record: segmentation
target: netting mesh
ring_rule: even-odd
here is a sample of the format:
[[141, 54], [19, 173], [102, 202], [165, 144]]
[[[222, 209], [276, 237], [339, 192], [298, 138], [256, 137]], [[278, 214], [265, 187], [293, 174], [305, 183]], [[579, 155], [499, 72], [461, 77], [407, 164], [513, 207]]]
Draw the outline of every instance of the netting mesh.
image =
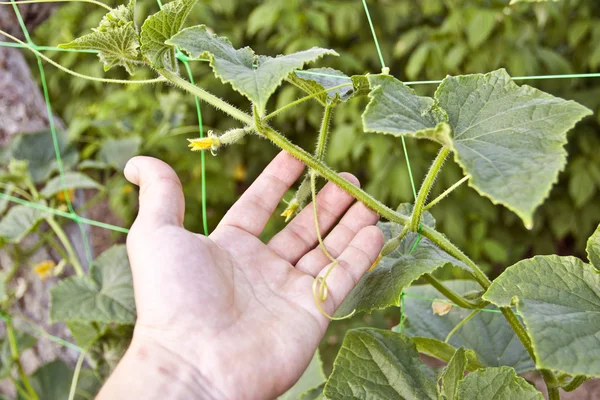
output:
[[[86, 53], [95, 53], [95, 51], [65, 49], [49, 46], [37, 46], [32, 40], [17, 5], [19, 4], [41, 2], [45, 0], [19, 1], [12, 0], [1, 5], [12, 5], [22, 30], [25, 38], [24, 42], [0, 30], [1, 34], [14, 42], [0, 41], [0, 46], [22, 48], [32, 51], [36, 57], [47, 113], [60, 178], [68, 212], [48, 207], [43, 204], [32, 202], [4, 193], [0, 193], [0, 199], [4, 199], [14, 203], [30, 207], [72, 220], [78, 225], [82, 238], [88, 263], [93, 266], [92, 252], [84, 225], [90, 225], [117, 232], [127, 234], [129, 230], [124, 227], [112, 225], [101, 221], [93, 220], [80, 216], [74, 206], [65, 182], [65, 170], [61, 154], [45, 73], [43, 62], [48, 62], [56, 67], [64, 70], [61, 66], [43, 55], [41, 51], [62, 51]], [[530, 80], [557, 79], [600, 78], [600, 73], [586, 73], [578, 74], [522, 76], [512, 77], [514, 81]], [[206, 204], [207, 189], [205, 182], [205, 152], [200, 152], [201, 169], [202, 217], [204, 233], [208, 235]], [[366, 18], [373, 36], [373, 42], [384, 72], [389, 72], [378, 42], [374, 22], [371, 18], [366, 0], [362, 0]], [[204, 60], [193, 60], [184, 55], [181, 51], [177, 51], [177, 57], [182, 64], [190, 82], [195, 85], [194, 78], [190, 66], [190, 62]], [[401, 307], [404, 309], [406, 298], [412, 298], [416, 301], [441, 302], [457, 307], [457, 305], [446, 301], [418, 296], [404, 292], [401, 296]], [[60, 338], [52, 336], [41, 330], [31, 327], [36, 333], [62, 345], [81, 351], [79, 347]], [[416, 198], [416, 189], [410, 166], [410, 161], [404, 137], [401, 138], [413, 194]], [[201, 107], [200, 100], [196, 96], [195, 101], [198, 123], [198, 133], [200, 137], [204, 136]], [[443, 80], [408, 81], [403, 84], [410, 85], [439, 84]], [[80, 1], [101, 5], [107, 8], [105, 4], [92, 0], [55, 0], [59, 2]], [[499, 313], [499, 310], [489, 309], [475, 309], [479, 311]], [[103, 80], [120, 83], [135, 83], [135, 81]], [[69, 73], [97, 80], [101, 79], [83, 76], [68, 70]], [[301, 71], [308, 74], [328, 75], [314, 72]], [[162, 9], [161, 0], [157, 0], [158, 4]], [[161, 80], [138, 81], [148, 82]], [[332, 76], [339, 79], [339, 76]]]

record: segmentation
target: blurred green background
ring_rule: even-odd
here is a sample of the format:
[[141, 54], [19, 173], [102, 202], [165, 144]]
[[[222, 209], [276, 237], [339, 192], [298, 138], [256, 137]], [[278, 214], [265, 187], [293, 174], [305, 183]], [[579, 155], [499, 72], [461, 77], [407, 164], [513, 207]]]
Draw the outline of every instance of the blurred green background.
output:
[[[479, 73], [505, 67], [512, 76], [598, 72], [600, 65], [600, 3], [596, 0], [563, 0], [558, 2], [509, 4], [509, 0], [373, 0], [368, 2], [387, 66], [393, 75], [405, 81], [442, 79], [447, 74]], [[528, 232], [516, 215], [501, 206], [496, 206], [464, 185], [433, 210], [439, 229], [485, 268], [493, 277], [518, 260], [537, 254], [571, 254], [585, 258], [585, 242], [600, 221], [600, 122], [596, 116], [585, 120], [569, 133], [568, 164], [548, 198], [536, 214], [534, 230]], [[103, 161], [108, 149], [118, 149], [123, 160], [136, 153], [158, 157], [174, 166], [183, 183], [187, 204], [186, 227], [201, 232], [200, 155], [188, 151], [186, 138], [198, 135], [197, 119], [193, 97], [167, 85], [122, 87], [79, 80], [49, 67], [47, 73], [53, 109], [63, 118], [81, 159]], [[218, 34], [229, 37], [236, 47], [251, 46], [257, 53], [273, 55], [319, 46], [337, 50], [341, 57], [322, 60], [317, 65], [334, 67], [349, 75], [380, 72], [381, 66], [360, 0], [320, 1], [284, 0], [200, 0], [186, 25], [206, 24]], [[413, 200], [401, 141], [393, 137], [362, 133], [360, 115], [367, 99], [357, 99], [336, 108], [326, 162], [336, 169], [356, 173], [368, 192], [392, 206]], [[278, 151], [272, 144], [253, 135], [213, 157], [207, 154], [207, 199], [210, 229], [214, 228], [224, 213]], [[55, 45], [71, 41], [98, 24], [105, 11], [88, 4], [63, 5], [49, 21], [35, 31], [34, 41], [40, 45]], [[93, 162], [83, 166], [90, 174], [106, 183], [110, 210], [127, 226], [135, 217], [136, 195], [118, 171], [122, 163], [111, 161], [112, 168], [98, 168]], [[319, 104], [307, 102], [276, 118], [275, 125], [293, 141], [311, 150], [322, 118]], [[573, 99], [597, 111], [600, 105], [600, 79], [519, 80], [565, 99]], [[95, 55], [51, 52], [46, 54], [64, 66], [85, 74], [126, 78], [124, 70], [105, 73]], [[228, 86], [219, 82], [205, 63], [197, 62], [192, 65], [197, 84], [245, 110], [248, 102]], [[438, 148], [434, 143], [408, 139], [407, 146], [414, 176], [418, 186]], [[221, 131], [236, 126], [233, 121], [207, 106], [201, 107], [205, 130]], [[448, 162], [431, 195], [436, 196], [463, 176], [455, 162]], [[269, 104], [272, 110], [302, 96], [292, 85], [284, 85]], [[138, 20], [159, 9], [153, 0], [138, 1]], [[358, 323], [394, 324], [393, 319], [377, 313]], [[283, 218], [273, 218], [264, 234], [266, 238], [283, 227]], [[427, 84], [413, 86], [420, 94], [432, 94], [437, 85]], [[341, 340], [334, 334], [326, 339], [333, 348]], [[135, 78], [153, 77], [150, 71], [139, 71]], [[357, 323], [349, 320], [338, 327]]]

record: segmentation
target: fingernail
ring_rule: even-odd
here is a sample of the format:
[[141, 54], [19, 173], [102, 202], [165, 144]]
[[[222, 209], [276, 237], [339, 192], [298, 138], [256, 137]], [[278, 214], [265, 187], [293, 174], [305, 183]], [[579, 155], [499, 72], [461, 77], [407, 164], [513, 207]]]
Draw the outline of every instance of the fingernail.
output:
[[132, 183], [136, 185], [138, 185], [139, 181], [139, 172], [137, 167], [133, 161], [134, 160], [129, 160], [126, 165], [124, 169], [124, 175], [127, 180]]

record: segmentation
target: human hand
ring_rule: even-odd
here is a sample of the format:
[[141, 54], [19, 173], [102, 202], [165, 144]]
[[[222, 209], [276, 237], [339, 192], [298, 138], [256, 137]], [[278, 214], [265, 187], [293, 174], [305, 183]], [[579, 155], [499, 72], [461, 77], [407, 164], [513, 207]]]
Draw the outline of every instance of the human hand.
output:
[[[307, 207], [265, 245], [258, 237], [285, 193], [303, 172], [304, 164], [283, 152], [277, 156], [229, 211], [212, 234], [207, 237], [183, 229], [184, 199], [178, 177], [166, 163], [147, 157], [137, 157], [128, 162], [125, 172], [127, 179], [140, 187], [140, 207], [138, 216], [127, 239], [127, 246], [132, 269], [138, 318], [131, 346], [100, 394], [99, 399], [161, 398], [272, 399], [283, 393], [296, 382], [308, 365], [330, 321], [319, 312], [313, 298], [312, 287], [315, 277], [324, 275], [330, 262], [318, 245], [312, 206]], [[319, 223], [323, 234], [330, 231], [324, 242], [328, 251], [340, 261], [327, 280], [329, 295], [321, 307], [331, 315], [379, 255], [384, 240], [382, 232], [375, 226], [378, 216], [332, 183], [328, 183], [317, 196]], [[359, 184], [351, 174], [343, 174], [348, 181]]]

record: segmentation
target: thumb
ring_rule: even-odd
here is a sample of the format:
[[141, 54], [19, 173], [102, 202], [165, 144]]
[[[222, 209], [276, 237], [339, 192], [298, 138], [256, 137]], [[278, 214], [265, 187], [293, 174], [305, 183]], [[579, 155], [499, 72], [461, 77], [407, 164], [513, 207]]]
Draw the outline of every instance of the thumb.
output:
[[128, 181], [140, 187], [139, 198], [139, 210], [136, 223], [156, 228], [168, 225], [183, 226], [183, 220], [185, 208], [185, 202], [180, 181], [174, 170], [166, 163], [154, 158], [141, 156], [132, 158], [125, 167], [124, 174]]

